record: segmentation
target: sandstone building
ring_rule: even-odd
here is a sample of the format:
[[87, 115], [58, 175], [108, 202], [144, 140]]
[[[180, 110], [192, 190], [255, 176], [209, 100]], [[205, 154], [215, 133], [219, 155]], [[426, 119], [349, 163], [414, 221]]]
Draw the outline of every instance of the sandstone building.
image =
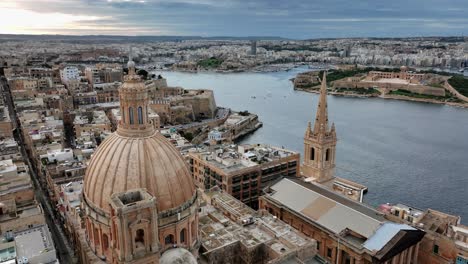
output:
[[0, 106], [0, 137], [5, 138], [9, 138], [13, 137], [13, 125], [11, 120], [9, 114], [8, 108], [1, 105]]
[[332, 263], [345, 264], [395, 263], [404, 264], [418, 264], [418, 254], [420, 242], [425, 233], [406, 224], [397, 224], [386, 221], [384, 217], [375, 210], [360, 203], [338, 194], [318, 184], [309, 183], [297, 178], [284, 178], [266, 189], [265, 195], [260, 197], [260, 207], [310, 237], [316, 240], [318, 253]]
[[121, 119], [117, 131], [107, 138], [96, 151], [90, 162], [84, 179], [82, 204], [83, 212], [82, 224], [75, 225], [80, 256], [82, 263], [158, 263], [162, 254], [175, 247], [186, 249], [196, 255], [199, 243], [198, 232], [198, 214], [197, 195], [188, 167], [178, 151], [161, 135], [156, 131], [148, 119], [148, 94], [145, 85], [135, 73], [135, 64], [129, 61], [129, 73], [119, 91]]
[[210, 151], [203, 149], [198, 152], [192, 152], [188, 154], [188, 157], [195, 184], [202, 190], [209, 190], [216, 186], [255, 209], [258, 209], [258, 197], [262, 194], [262, 189], [281, 177], [285, 175], [294, 176], [298, 176], [300, 159], [299, 153], [280, 148], [260, 144], [254, 145], [249, 145], [221, 145]]
[[304, 161], [301, 167], [301, 175], [307, 181], [316, 183], [347, 196], [355, 200], [362, 202], [363, 195], [367, 189], [366, 187], [348, 180], [341, 178], [335, 176], [336, 158], [336, 150], [337, 138], [334, 123], [330, 128], [328, 117], [327, 97], [326, 74], [324, 71], [320, 93], [319, 102], [314, 125], [312, 129], [310, 121], [307, 127], [304, 138]]
[[365, 187], [353, 182], [335, 176], [335, 162], [337, 137], [334, 124], [329, 126], [327, 103], [326, 72], [324, 73], [320, 92], [319, 102], [314, 125], [308, 124], [304, 139], [304, 162], [301, 168], [301, 178], [283, 178], [264, 189], [265, 194], [259, 198], [259, 207], [266, 210], [318, 242], [317, 247], [318, 253], [332, 263], [346, 264], [389, 263], [418, 263], [418, 254], [419, 244], [425, 233], [406, 224], [395, 224], [385, 220], [383, 215], [361, 203]]
[[265, 211], [255, 211], [230, 195], [218, 190], [206, 193], [207, 199], [206, 205], [202, 206], [202, 212], [200, 216], [200, 234], [201, 240], [200, 259], [199, 263], [223, 263], [242, 264], [250, 263], [261, 264], [272, 263], [297, 264], [301, 263], [314, 264], [322, 263], [317, 255], [317, 245], [315, 240], [306, 237], [279, 219]]
[[427, 232], [421, 242], [418, 259], [422, 263], [446, 264], [450, 263], [463, 264], [468, 263], [468, 226], [460, 224], [461, 218], [458, 216], [451, 215], [431, 209], [423, 210], [410, 206], [402, 204], [391, 205], [386, 204], [379, 206], [379, 211], [383, 212], [386, 218], [397, 223], [406, 223]]

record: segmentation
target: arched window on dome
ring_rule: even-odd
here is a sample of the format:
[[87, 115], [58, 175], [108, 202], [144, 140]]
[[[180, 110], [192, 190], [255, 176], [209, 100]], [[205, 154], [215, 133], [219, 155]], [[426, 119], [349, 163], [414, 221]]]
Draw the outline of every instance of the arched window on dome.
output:
[[87, 228], [88, 240], [91, 241], [92, 239], [93, 232], [92, 229], [91, 223], [88, 219], [87, 224]]
[[174, 236], [171, 234], [169, 234], [169, 235], [165, 237], [165, 244], [168, 245], [174, 244]]
[[[113, 227], [111, 230], [111, 232], [110, 236], [112, 237], [116, 237], [117, 228], [116, 223], [117, 222], [114, 222], [112, 223]], [[113, 247], [117, 248], [115, 249], [121, 249], [118, 247], [120, 247], [119, 243], [119, 239], [115, 239], [111, 240], [113, 241]]]
[[131, 107], [129, 107], [129, 122], [130, 124], [134, 124], [134, 117], [133, 108]]
[[191, 225], [191, 233], [192, 241], [197, 238], [197, 231], [196, 229], [197, 227], [194, 220], [193, 222], [192, 220]]
[[135, 242], [137, 246], [137, 248], [141, 246], [142, 247], [144, 247], [144, 242], [145, 244], [144, 237], [144, 230], [142, 229], [138, 229], [136, 232], [135, 238]]
[[102, 240], [103, 246], [103, 250], [104, 252], [108, 250], [109, 246], [109, 240], [107, 234], [103, 234]]
[[328, 161], [329, 161], [330, 157], [330, 149], [327, 149], [326, 152], [325, 160]]
[[139, 124], [143, 124], [143, 116], [142, 107], [140, 107], [142, 106], [138, 107], [138, 122]]
[[186, 241], [186, 230], [185, 228], [181, 230], [180, 233], [180, 243], [185, 243]]
[[100, 242], [99, 237], [99, 230], [96, 228], [94, 228], [94, 235], [93, 233], [94, 239], [94, 245], [99, 245]]

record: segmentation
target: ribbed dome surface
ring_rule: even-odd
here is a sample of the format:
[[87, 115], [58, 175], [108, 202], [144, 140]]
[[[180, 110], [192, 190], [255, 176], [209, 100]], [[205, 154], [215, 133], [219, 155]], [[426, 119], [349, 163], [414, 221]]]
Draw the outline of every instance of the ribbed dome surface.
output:
[[84, 195], [91, 204], [110, 214], [109, 202], [111, 194], [137, 188], [144, 188], [157, 199], [159, 212], [180, 206], [192, 198], [195, 193], [195, 189], [190, 172], [182, 156], [168, 140], [157, 132], [150, 137], [124, 137], [114, 132], [98, 148], [91, 160], [84, 179]]

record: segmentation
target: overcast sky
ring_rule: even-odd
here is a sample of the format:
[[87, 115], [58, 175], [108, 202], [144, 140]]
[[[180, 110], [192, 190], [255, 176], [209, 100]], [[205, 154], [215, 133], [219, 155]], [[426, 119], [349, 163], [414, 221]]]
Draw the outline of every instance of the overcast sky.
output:
[[394, 37], [417, 36], [455, 36], [468, 35], [468, 0], [255, 0], [251, 1], [241, 0], [0, 0], [0, 33], [35, 34], [71, 34], [75, 35], [92, 34], [135, 35], [187, 35], [210, 36], [276, 36], [299, 39], [333, 37]]

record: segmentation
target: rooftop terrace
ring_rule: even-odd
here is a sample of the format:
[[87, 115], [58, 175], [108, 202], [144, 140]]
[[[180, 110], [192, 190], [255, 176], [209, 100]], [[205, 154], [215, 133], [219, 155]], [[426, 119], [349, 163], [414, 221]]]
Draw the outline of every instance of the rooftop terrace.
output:
[[278, 160], [297, 154], [296, 152], [291, 151], [284, 149], [262, 144], [246, 145], [223, 145], [213, 151], [205, 150], [207, 151], [201, 150], [198, 154], [199, 157], [216, 167], [228, 173], [234, 171], [259, 165]]
[[[211, 196], [211, 204], [202, 207], [202, 213], [200, 219], [200, 230], [202, 241], [202, 246], [206, 252], [214, 251], [232, 244], [239, 243], [244, 250], [251, 251], [255, 250], [261, 245], [266, 247], [271, 259], [279, 258], [283, 256], [294, 255], [298, 250], [310, 247], [315, 249], [315, 241], [304, 237], [297, 231], [280, 220], [264, 211], [257, 212], [246, 206], [241, 202], [233, 197], [223, 192], [216, 191], [208, 195]], [[312, 257], [315, 255], [314, 250], [310, 250]]]

